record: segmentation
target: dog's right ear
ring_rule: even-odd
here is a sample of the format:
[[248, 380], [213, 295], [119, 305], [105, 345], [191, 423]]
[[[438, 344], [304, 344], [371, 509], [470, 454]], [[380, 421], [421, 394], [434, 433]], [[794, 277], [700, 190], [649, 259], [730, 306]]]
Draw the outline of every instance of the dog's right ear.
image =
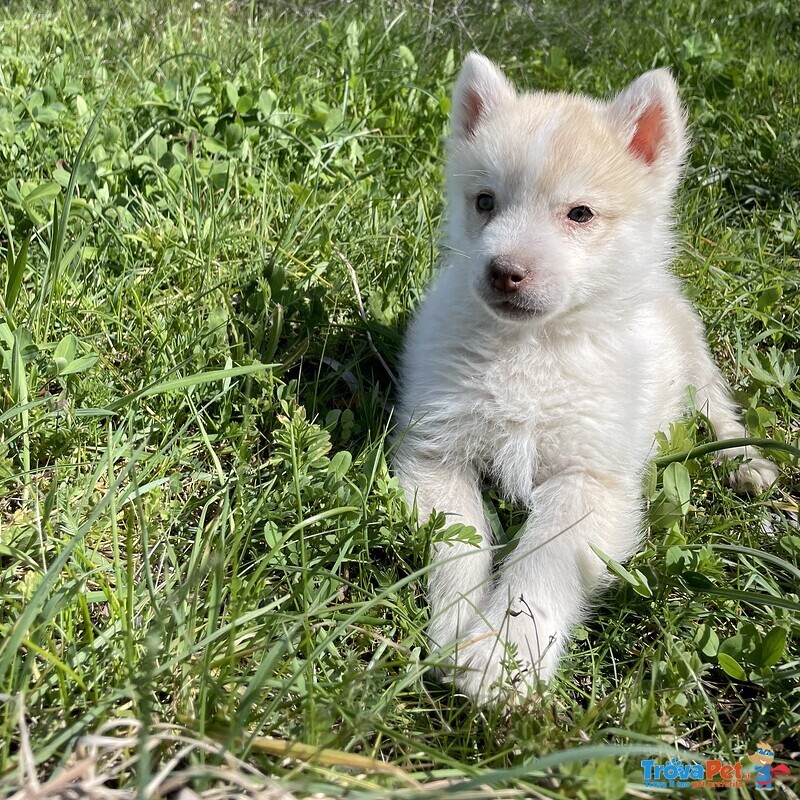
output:
[[515, 90], [499, 68], [491, 61], [478, 53], [470, 52], [465, 59], [454, 87], [451, 116], [451, 123], [454, 136], [464, 138], [471, 136], [481, 121], [491, 115], [500, 104], [515, 97]]

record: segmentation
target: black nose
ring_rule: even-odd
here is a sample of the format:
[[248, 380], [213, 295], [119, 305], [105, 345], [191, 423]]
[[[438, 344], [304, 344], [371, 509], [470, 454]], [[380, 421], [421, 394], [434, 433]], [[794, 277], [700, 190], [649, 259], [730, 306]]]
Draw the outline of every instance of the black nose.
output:
[[490, 283], [493, 288], [498, 291], [507, 294], [512, 294], [518, 291], [528, 276], [528, 271], [508, 259], [502, 258], [495, 258], [489, 263], [488, 270], [488, 274]]

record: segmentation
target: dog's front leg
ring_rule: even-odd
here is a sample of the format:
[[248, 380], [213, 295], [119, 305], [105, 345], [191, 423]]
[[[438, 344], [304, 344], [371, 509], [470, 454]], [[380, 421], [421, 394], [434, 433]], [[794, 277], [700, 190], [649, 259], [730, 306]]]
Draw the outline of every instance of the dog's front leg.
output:
[[431, 555], [432, 566], [428, 579], [429, 599], [431, 610], [428, 637], [433, 650], [452, 650], [456, 641], [475, 621], [476, 610], [482, 606], [486, 596], [492, 568], [491, 533], [483, 508], [478, 471], [471, 469], [456, 470], [432, 458], [414, 456], [402, 447], [395, 463], [395, 470], [409, 504], [416, 502], [420, 522], [427, 520], [433, 510], [445, 513], [449, 524], [458, 523], [474, 527], [478, 538], [477, 544], [456, 540], [434, 544]]
[[609, 477], [604, 474], [567, 471], [545, 481], [532, 492], [532, 512], [518, 545], [503, 566], [498, 584], [486, 598], [481, 614], [459, 650], [456, 682], [460, 688], [480, 702], [497, 700], [505, 695], [527, 695], [536, 688], [539, 682], [552, 678], [571, 630], [586, 609], [589, 599], [609, 580], [605, 565], [591, 549], [591, 544], [618, 561], [631, 557], [640, 538], [640, 489], [637, 475]]

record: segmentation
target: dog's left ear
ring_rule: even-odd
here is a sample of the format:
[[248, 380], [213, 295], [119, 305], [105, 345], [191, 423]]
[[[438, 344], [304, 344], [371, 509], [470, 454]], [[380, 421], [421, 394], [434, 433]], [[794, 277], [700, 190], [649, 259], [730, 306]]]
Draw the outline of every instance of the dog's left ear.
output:
[[612, 122], [620, 132], [631, 154], [649, 166], [651, 170], [666, 176], [677, 175], [683, 163], [688, 146], [685, 113], [679, 99], [677, 84], [667, 69], [659, 69], [647, 72], [635, 80], [612, 101], [608, 110]]

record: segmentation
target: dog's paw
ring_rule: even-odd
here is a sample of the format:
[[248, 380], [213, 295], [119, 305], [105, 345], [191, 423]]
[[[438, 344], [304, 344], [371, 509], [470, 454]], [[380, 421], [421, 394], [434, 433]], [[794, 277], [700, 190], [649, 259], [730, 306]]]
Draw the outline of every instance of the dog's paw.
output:
[[528, 658], [520, 658], [517, 648], [493, 631], [488, 631], [462, 642], [453, 659], [454, 666], [451, 677], [458, 689], [480, 705], [519, 705], [535, 695], [540, 686], [540, 680], [544, 679]]
[[454, 681], [456, 671], [458, 667], [460, 641], [464, 639], [467, 631], [475, 625], [477, 618], [476, 612], [462, 603], [435, 614], [431, 619], [426, 630], [426, 636], [430, 658], [432, 675], [442, 683], [450, 683]]
[[[775, 483], [779, 475], [778, 469], [774, 463], [758, 455], [747, 458], [748, 454], [741, 452], [732, 455], [743, 455], [748, 459], [742, 462], [728, 477], [729, 484], [736, 492], [741, 494], [756, 495], [764, 492]], [[730, 458], [731, 453], [725, 453]]]
[[443, 659], [445, 668], [439, 675], [447, 682], [454, 682], [458, 689], [479, 704], [502, 705], [518, 705], [537, 694], [543, 685], [553, 677], [558, 664], [560, 648], [554, 636], [542, 643], [535, 623], [530, 614], [508, 613], [498, 625], [491, 626], [485, 618], [478, 618], [472, 627]]
[[476, 624], [477, 616], [474, 605], [465, 598], [433, 614], [426, 630], [429, 652], [434, 653], [440, 652], [445, 653], [454, 652], [458, 641], [464, 637]]

